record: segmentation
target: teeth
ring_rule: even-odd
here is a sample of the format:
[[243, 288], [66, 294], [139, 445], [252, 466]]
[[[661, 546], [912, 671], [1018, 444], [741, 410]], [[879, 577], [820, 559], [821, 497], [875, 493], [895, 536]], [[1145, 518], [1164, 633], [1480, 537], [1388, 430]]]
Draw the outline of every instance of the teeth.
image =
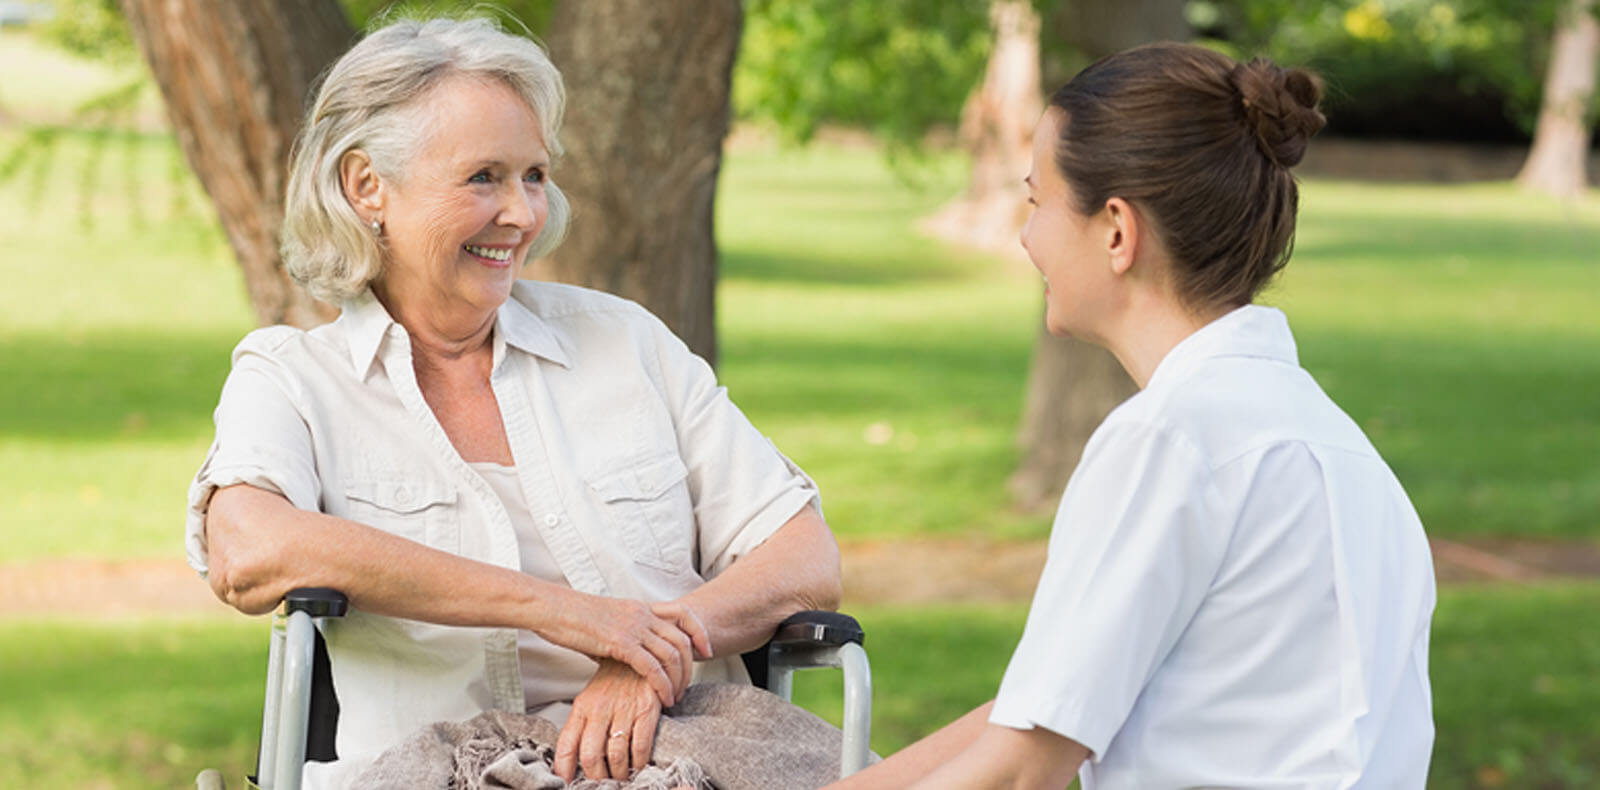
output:
[[484, 257], [500, 261], [505, 261], [509, 260], [512, 254], [512, 249], [498, 249], [483, 247], [475, 245], [465, 245], [464, 249], [470, 253]]

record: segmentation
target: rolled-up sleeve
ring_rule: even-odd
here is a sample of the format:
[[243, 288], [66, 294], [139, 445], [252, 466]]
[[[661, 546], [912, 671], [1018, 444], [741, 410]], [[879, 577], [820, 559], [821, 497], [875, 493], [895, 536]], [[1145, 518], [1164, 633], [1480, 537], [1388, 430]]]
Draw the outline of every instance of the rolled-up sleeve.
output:
[[709, 365], [653, 318], [660, 376], [675, 423], [680, 452], [685, 463], [697, 527], [698, 570], [704, 578], [712, 578], [768, 538], [807, 505], [821, 508], [817, 484], [751, 424], [717, 381]]
[[281, 494], [297, 507], [315, 511], [321, 496], [310, 433], [301, 411], [295, 404], [296, 382], [290, 372], [278, 361], [275, 351], [299, 331], [288, 327], [273, 327], [252, 332], [234, 350], [231, 370], [214, 413], [215, 438], [188, 491], [185, 539], [187, 562], [204, 577], [209, 571], [204, 519], [213, 493], [220, 488], [242, 483]]

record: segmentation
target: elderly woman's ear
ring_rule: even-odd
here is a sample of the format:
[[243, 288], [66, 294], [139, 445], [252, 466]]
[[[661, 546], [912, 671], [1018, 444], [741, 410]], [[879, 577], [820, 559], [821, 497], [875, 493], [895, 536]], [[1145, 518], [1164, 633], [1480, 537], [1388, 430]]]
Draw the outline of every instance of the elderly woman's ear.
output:
[[382, 182], [372, 165], [371, 159], [364, 151], [354, 149], [344, 153], [340, 160], [340, 180], [346, 198], [355, 209], [365, 217], [373, 217], [381, 215], [383, 206], [382, 193]]

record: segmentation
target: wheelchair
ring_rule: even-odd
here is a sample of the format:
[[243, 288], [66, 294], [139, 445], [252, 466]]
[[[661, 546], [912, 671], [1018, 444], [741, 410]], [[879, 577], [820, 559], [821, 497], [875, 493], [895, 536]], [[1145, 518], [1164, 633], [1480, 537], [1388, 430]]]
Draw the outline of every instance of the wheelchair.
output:
[[[331, 666], [318, 624], [322, 619], [342, 617], [349, 608], [344, 594], [328, 588], [305, 588], [289, 591], [272, 620], [267, 679], [256, 775], [246, 778], [249, 787], [265, 790], [300, 790], [304, 763], [337, 759], [334, 747], [339, 708], [331, 679]], [[865, 767], [869, 756], [871, 689], [870, 666], [863, 646], [865, 634], [853, 616], [835, 612], [801, 611], [782, 621], [769, 643], [742, 656], [754, 684], [790, 701], [794, 670], [832, 667], [842, 670], [844, 685], [843, 739], [841, 750], [841, 779]], [[196, 778], [196, 790], [225, 790], [225, 781], [217, 769], [205, 769]]]

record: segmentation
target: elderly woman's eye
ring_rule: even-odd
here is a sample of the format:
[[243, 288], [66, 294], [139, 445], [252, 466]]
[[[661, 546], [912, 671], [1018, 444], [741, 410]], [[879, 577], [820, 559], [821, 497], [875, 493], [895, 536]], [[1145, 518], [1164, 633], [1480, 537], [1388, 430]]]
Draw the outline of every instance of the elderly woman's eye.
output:
[[545, 180], [545, 174], [543, 170], [535, 168], [531, 170], [524, 176], [524, 180], [530, 183], [543, 183]]
[[489, 183], [494, 179], [488, 170], [480, 170], [475, 173], [468, 179], [468, 183]]

